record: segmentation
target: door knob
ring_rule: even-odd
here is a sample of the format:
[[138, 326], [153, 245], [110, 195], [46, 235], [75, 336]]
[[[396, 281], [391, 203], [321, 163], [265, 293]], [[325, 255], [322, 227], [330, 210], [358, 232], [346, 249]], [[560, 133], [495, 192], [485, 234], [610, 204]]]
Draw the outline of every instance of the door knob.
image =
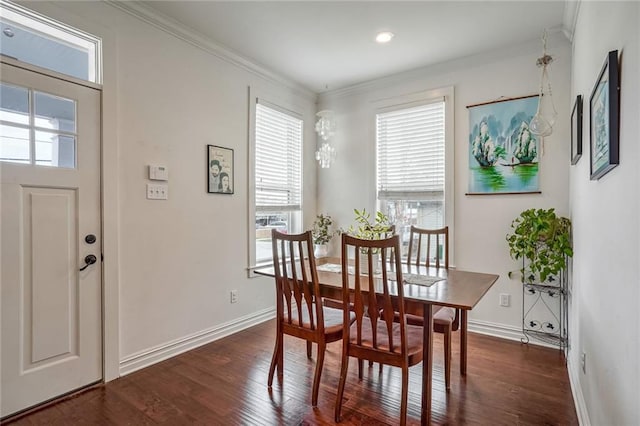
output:
[[87, 234], [85, 238], [85, 242], [89, 244], [94, 244], [96, 241], [96, 236], [93, 234]]
[[85, 264], [81, 269], [80, 267], [80, 271], [84, 271], [87, 267], [95, 263], [96, 263], [97, 259], [95, 255], [91, 254], [89, 255], [88, 255], [84, 258]]

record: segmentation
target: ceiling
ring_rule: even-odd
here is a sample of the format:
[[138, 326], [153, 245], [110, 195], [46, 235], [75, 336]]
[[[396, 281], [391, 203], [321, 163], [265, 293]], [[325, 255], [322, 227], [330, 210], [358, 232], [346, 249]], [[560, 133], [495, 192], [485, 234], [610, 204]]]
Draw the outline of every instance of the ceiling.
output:
[[[276, 2], [272, 1], [249, 2], [245, 1], [148, 1], [140, 2], [145, 8], [179, 23], [209, 40], [260, 66], [283, 76], [317, 93], [338, 89], [393, 74], [522, 43], [540, 38], [543, 29], [562, 30], [566, 4], [564, 0], [550, 1], [376, 1], [372, 2], [354, 1], [341, 2], [295, 1]], [[391, 31], [396, 35], [389, 45], [379, 45], [373, 40], [378, 31]]]

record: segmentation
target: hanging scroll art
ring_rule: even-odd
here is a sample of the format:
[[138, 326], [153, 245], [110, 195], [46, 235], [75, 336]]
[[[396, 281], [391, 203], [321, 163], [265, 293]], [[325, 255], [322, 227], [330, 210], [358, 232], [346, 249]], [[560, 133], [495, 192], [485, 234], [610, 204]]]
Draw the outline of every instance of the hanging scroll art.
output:
[[469, 114], [469, 186], [467, 195], [488, 194], [540, 193], [538, 164], [539, 158], [539, 144], [538, 137], [532, 134], [528, 126], [538, 107], [538, 95], [524, 97], [508, 99], [468, 106]]

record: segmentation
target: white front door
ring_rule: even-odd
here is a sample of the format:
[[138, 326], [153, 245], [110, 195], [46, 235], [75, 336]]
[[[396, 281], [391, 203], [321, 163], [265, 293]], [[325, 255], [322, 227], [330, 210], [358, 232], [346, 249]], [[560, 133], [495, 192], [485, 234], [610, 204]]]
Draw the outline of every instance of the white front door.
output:
[[62, 80], [3, 62], [0, 71], [0, 149], [1, 203], [1, 366], [0, 417], [4, 417], [98, 381], [102, 380], [102, 327], [100, 175], [100, 119], [101, 93], [97, 89]]

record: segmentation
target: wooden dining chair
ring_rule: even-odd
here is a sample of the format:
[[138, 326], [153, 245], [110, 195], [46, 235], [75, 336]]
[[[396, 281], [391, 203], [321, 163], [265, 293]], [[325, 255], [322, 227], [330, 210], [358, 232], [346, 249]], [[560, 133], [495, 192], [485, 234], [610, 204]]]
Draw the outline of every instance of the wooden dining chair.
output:
[[279, 383], [282, 383], [283, 373], [283, 346], [285, 334], [307, 340], [307, 356], [311, 358], [311, 343], [317, 343], [317, 358], [312, 393], [312, 406], [317, 405], [320, 380], [323, 366], [326, 344], [343, 338], [343, 320], [350, 324], [356, 316], [349, 312], [343, 316], [342, 310], [323, 306], [320, 294], [315, 259], [313, 253], [312, 235], [310, 231], [299, 234], [285, 234], [272, 229], [273, 264], [275, 272], [276, 292], [277, 330], [276, 341], [268, 378], [268, 387], [272, 387], [274, 373], [277, 366]]
[[[423, 229], [412, 225], [410, 229], [410, 237], [407, 258], [407, 265], [434, 267], [449, 269], [449, 236], [448, 227], [437, 229]], [[450, 391], [450, 377], [452, 349], [451, 340], [452, 332], [459, 330], [460, 320], [460, 310], [449, 307], [434, 307], [433, 331], [444, 335], [445, 388]], [[409, 314], [407, 314], [407, 324], [423, 326], [423, 317]]]
[[[342, 278], [343, 312], [343, 346], [340, 377], [335, 408], [335, 421], [340, 422], [342, 403], [350, 356], [358, 359], [359, 376], [361, 379], [363, 359], [402, 368], [401, 414], [400, 422], [403, 426], [406, 422], [409, 367], [421, 362], [423, 353], [423, 331], [422, 327], [408, 325], [405, 318], [401, 262], [399, 248], [399, 237], [395, 235], [388, 239], [376, 240], [363, 240], [342, 233]], [[390, 265], [382, 268], [381, 275], [374, 275], [372, 256], [374, 250], [379, 251], [383, 265]], [[368, 258], [368, 271], [362, 271], [359, 253], [365, 251]], [[355, 323], [349, 324], [350, 305], [355, 313]], [[399, 318], [398, 322], [394, 322], [394, 306], [396, 306]], [[354, 266], [353, 275], [348, 272], [349, 264]]]
[[[395, 224], [393, 224], [388, 226], [385, 230], [381, 231], [380, 238], [384, 239], [385, 238], [389, 238], [395, 234], [396, 228]], [[324, 301], [325, 306], [328, 306], [342, 309], [342, 300], [338, 300], [325, 298]], [[370, 366], [374, 363], [370, 361], [369, 364]]]

